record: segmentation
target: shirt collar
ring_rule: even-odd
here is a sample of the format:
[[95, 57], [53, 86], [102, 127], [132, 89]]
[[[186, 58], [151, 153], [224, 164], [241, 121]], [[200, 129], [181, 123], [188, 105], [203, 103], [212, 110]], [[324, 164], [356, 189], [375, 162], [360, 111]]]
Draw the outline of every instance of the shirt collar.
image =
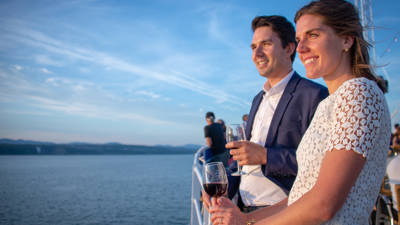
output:
[[292, 69], [287, 75], [276, 84], [272, 87], [270, 85], [268, 81], [264, 83], [263, 89], [264, 93], [271, 95], [281, 92], [285, 89], [289, 81], [293, 75], [294, 74], [294, 70]]

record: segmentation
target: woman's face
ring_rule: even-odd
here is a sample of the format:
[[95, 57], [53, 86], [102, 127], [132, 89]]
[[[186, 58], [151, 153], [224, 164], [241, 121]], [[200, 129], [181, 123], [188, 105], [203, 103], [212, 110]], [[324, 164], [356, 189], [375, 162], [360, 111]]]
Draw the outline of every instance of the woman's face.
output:
[[305, 14], [299, 18], [296, 24], [296, 37], [298, 44], [297, 50], [300, 59], [304, 65], [306, 70], [306, 77], [313, 79], [319, 78], [321, 77], [325, 79], [334, 78], [342, 73], [346, 66], [348, 67], [349, 63], [344, 61], [349, 59], [344, 56], [346, 48], [350, 48], [347, 43], [346, 39], [338, 36], [331, 27], [328, 26], [323, 23], [323, 18], [316, 15]]

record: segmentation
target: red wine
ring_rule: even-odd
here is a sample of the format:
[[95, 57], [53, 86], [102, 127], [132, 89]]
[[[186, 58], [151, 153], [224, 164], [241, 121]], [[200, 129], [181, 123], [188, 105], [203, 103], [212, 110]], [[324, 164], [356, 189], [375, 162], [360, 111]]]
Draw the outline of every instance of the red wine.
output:
[[203, 187], [206, 193], [211, 197], [217, 197], [221, 196], [226, 192], [227, 188], [228, 185], [225, 183], [206, 183], [208, 184], [203, 184]]

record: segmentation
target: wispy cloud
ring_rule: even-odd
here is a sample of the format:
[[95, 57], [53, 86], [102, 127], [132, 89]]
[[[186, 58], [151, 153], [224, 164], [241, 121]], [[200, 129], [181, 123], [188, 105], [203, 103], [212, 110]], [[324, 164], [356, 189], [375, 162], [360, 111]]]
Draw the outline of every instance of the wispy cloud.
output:
[[42, 68], [40, 71], [46, 74], [52, 74], [54, 73], [50, 71], [46, 68]]
[[160, 95], [156, 94], [153, 92], [152, 92], [141, 90], [142, 91], [137, 91], [136, 94], [141, 95], [148, 96], [154, 99], [160, 98]]
[[141, 121], [153, 125], [164, 125], [171, 124], [171, 121], [157, 119], [149, 116], [144, 116], [139, 114], [131, 113], [127, 113], [114, 110], [96, 105], [91, 105], [86, 103], [74, 102], [70, 102], [60, 101], [53, 99], [45, 97], [35, 96], [26, 96], [26, 98], [30, 100], [30, 104], [44, 110], [56, 111], [72, 115], [77, 115], [85, 117], [97, 118], [117, 120], [122, 120]]
[[162, 72], [146, 68], [109, 55], [107, 53], [86, 49], [81, 47], [77, 47], [64, 43], [38, 31], [23, 27], [10, 26], [5, 27], [13, 39], [27, 45], [45, 50], [51, 53], [61, 55], [72, 59], [85, 61], [115, 70], [120, 71], [127, 72], [134, 75], [167, 83], [183, 89], [189, 90], [215, 99], [217, 103], [228, 102], [232, 104], [244, 106], [249, 105], [248, 102], [240, 98], [231, 95], [209, 84], [195, 78], [187, 74], [181, 73]]
[[[115, 96], [101, 89], [102, 88], [91, 82], [70, 79], [59, 77], [51, 77], [46, 79], [43, 84], [25, 80], [23, 74], [18, 73], [10, 74], [3, 70], [0, 70], [0, 102], [7, 103], [18, 103], [24, 105], [25, 109], [21, 110], [13, 109], [16, 114], [29, 114], [29, 112], [33, 112], [33, 115], [38, 115], [38, 112], [43, 113], [49, 113], [54, 112], [63, 113], [69, 115], [76, 115], [88, 118], [99, 118], [109, 120], [125, 120], [135, 122], [139, 121], [154, 125], [165, 125], [172, 124], [172, 122], [147, 115], [136, 114], [136, 113], [122, 111], [105, 103], [115, 102]], [[34, 111], [27, 111], [26, 107], [38, 109]], [[82, 97], [88, 94], [93, 94], [93, 97], [88, 96]], [[99, 100], [94, 100], [99, 96], [103, 97]], [[47, 86], [55, 88], [50, 90]], [[64, 93], [68, 93], [66, 96]]]
[[63, 65], [64, 64], [59, 61], [57, 61], [51, 58], [50, 56], [46, 55], [37, 55], [33, 57], [38, 64], [42, 64], [47, 65], [60, 67], [63, 66]]
[[22, 66], [18, 65], [14, 65], [13, 68], [18, 71], [20, 71], [24, 68]]

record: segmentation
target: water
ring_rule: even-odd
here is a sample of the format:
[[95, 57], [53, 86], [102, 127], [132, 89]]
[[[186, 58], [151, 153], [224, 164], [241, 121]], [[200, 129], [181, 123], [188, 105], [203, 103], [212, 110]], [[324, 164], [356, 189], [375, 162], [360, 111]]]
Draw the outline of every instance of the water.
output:
[[15, 225], [95, 225], [102, 224], [106, 225], [145, 224], [190, 224], [191, 168], [194, 155], [95, 155], [88, 156], [84, 155], [68, 156], [62, 156], [0, 156], [0, 224]]

